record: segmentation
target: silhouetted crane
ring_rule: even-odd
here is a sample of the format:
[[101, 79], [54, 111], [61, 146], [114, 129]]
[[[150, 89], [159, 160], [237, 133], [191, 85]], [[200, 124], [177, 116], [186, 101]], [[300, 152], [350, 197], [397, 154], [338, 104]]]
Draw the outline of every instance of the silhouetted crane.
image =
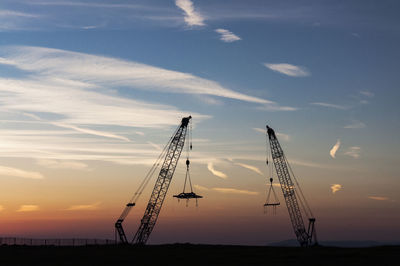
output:
[[162, 158], [165, 158], [161, 168], [155, 185], [148, 203], [139, 228], [133, 238], [132, 243], [137, 244], [145, 244], [147, 241], [155, 225], [172, 178], [185, 143], [188, 125], [192, 117], [190, 116], [182, 119], [181, 124], [180, 124], [160, 155], [142, 182], [129, 203], [126, 206], [121, 215], [115, 224], [116, 234], [118, 234], [120, 242], [124, 244], [129, 244], [123, 228], [122, 223], [129, 213], [132, 207], [135, 206], [137, 200], [142, 193], [148, 182], [160, 163]]
[[[309, 246], [313, 244], [317, 244], [315, 225], [315, 219], [307, 202], [295, 177], [286, 158], [273, 129], [268, 126], [266, 126], [271, 152], [272, 158], [285, 200], [293, 228], [296, 236], [301, 246]], [[308, 218], [309, 223], [307, 231], [304, 224], [302, 213], [299, 205], [299, 201], [305, 214]], [[296, 183], [296, 185], [292, 182], [291, 173]]]

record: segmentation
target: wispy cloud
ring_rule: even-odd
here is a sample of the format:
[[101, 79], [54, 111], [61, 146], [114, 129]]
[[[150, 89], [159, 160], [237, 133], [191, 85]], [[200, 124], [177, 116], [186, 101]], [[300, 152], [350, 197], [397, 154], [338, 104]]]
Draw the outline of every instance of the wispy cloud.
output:
[[389, 199], [388, 197], [378, 196], [369, 196], [368, 198], [373, 200], [382, 201], [388, 201]]
[[227, 179], [229, 177], [226, 174], [220, 171], [214, 169], [214, 166], [212, 162], [209, 162], [207, 165], [207, 169], [214, 175], [223, 179]]
[[22, 12], [11, 10], [7, 10], [3, 9], [1, 10], [0, 11], [0, 31], [9, 31], [20, 30], [29, 28], [29, 23], [33, 20], [40, 18], [40, 16], [36, 14], [34, 14]]
[[[20, 70], [21, 76], [10, 78], [0, 78], [0, 103], [3, 114], [11, 114], [12, 119], [3, 119], [9, 128], [5, 131], [1, 131], [0, 157], [15, 158], [26, 158], [29, 153], [29, 158], [62, 161], [85, 161], [98, 160], [123, 164], [152, 164], [159, 151], [149, 149], [147, 143], [137, 144], [133, 138], [141, 136], [150, 128], [159, 128], [166, 129], [176, 125], [180, 118], [191, 114], [197, 123], [210, 117], [198, 113], [185, 111], [169, 105], [151, 103], [119, 94], [119, 87], [135, 90], [161, 91], [167, 93], [182, 93], [234, 99], [264, 105], [277, 103], [230, 90], [213, 81], [204, 79], [190, 74], [168, 70], [125, 60], [48, 48], [32, 47], [4, 47], [0, 51], [0, 63], [14, 66], [16, 71]], [[60, 143], [69, 143], [61, 146]]]
[[123, 136], [120, 136], [112, 133], [99, 131], [90, 129], [81, 128], [73, 125], [69, 125], [64, 123], [51, 123], [54, 125], [65, 128], [72, 129], [76, 131], [81, 132], [87, 134], [104, 137], [118, 139], [126, 141], [131, 141], [129, 139]]
[[[217, 187], [209, 188], [195, 184], [194, 187], [196, 189], [202, 191], [215, 191], [220, 193], [229, 194], [233, 194], [252, 195], [258, 195], [259, 193], [255, 191], [243, 190], [244, 189], [226, 188]], [[274, 184], [275, 187], [275, 185], [279, 186], [279, 184]]]
[[342, 110], [348, 110], [349, 108], [350, 107], [346, 106], [334, 104], [322, 102], [315, 102], [310, 104], [315, 105], [316, 105], [325, 107], [337, 109]]
[[162, 150], [162, 147], [161, 146], [150, 141], [147, 141], [147, 143], [157, 150], [160, 151]]
[[262, 128], [253, 128], [253, 130], [255, 130], [257, 132], [261, 133], [266, 134], [266, 129]]
[[364, 97], [365, 96], [369, 98], [373, 98], [375, 94], [369, 91], [360, 91], [360, 95], [361, 93]]
[[84, 205], [73, 205], [69, 207], [66, 209], [64, 210], [73, 211], [87, 211], [98, 210], [99, 208], [100, 202], [98, 202], [96, 203]]
[[55, 169], [64, 169], [83, 170], [88, 170], [88, 165], [84, 163], [76, 161], [57, 160], [45, 159], [38, 159], [37, 162], [38, 165], [48, 168]]
[[27, 171], [15, 168], [4, 166], [0, 166], [0, 175], [5, 176], [19, 177], [23, 178], [32, 179], [43, 179], [44, 177], [41, 173], [37, 172], [35, 172]]
[[224, 42], [234, 42], [240, 40], [241, 40], [241, 38], [230, 31], [226, 29], [218, 28], [220, 29], [216, 29], [215, 31], [220, 34], [220, 40]]
[[235, 163], [235, 164], [247, 169], [251, 170], [251, 171], [255, 172], [260, 175], [264, 175], [263, 174], [260, 170], [260, 169], [254, 166], [242, 163]]
[[39, 210], [39, 206], [37, 205], [21, 205], [17, 211], [18, 212], [28, 212], [37, 211]]
[[361, 148], [357, 146], [353, 146], [349, 148], [344, 154], [352, 157], [356, 159], [360, 157], [360, 154]]
[[344, 128], [353, 129], [359, 129], [364, 128], [366, 127], [365, 123], [358, 121], [354, 121], [353, 123], [348, 125], [344, 126]]
[[273, 102], [270, 102], [270, 103], [263, 105], [257, 107], [258, 110], [269, 111], [273, 111], [271, 112], [278, 111], [295, 111], [299, 109], [295, 107], [286, 106], [282, 106]]
[[338, 139], [336, 143], [332, 148], [330, 151], [330, 155], [333, 159], [334, 157], [335, 159], [336, 153], [340, 147], [341, 143], [342, 142]]
[[276, 132], [277, 137], [278, 137], [283, 140], [286, 141], [290, 141], [291, 137], [290, 139], [290, 135], [282, 133]]
[[138, 9], [142, 10], [145, 9], [149, 9], [150, 7], [148, 6], [136, 4], [131, 4], [109, 3], [101, 3], [89, 2], [69, 1], [30, 1], [27, 3], [31, 5], [52, 6], [59, 6], [66, 7], [70, 6], [75, 7], [99, 8], [107, 8], [128, 9]]
[[10, 18], [11, 17], [15, 17], [32, 18], [37, 18], [41, 16], [34, 14], [33, 14], [22, 12], [15, 11], [11, 10], [0, 10], [0, 19], [6, 17]]
[[3, 48], [3, 53], [7, 53], [2, 57], [10, 64], [23, 70], [46, 76], [48, 81], [53, 80], [57, 77], [59, 81], [70, 81], [71, 85], [91, 88], [125, 86], [136, 89], [158, 91], [168, 93], [179, 93], [202, 94], [227, 98], [262, 104], [269, 104], [274, 102], [271, 101], [247, 95], [225, 88], [216, 82], [198, 77], [191, 74], [173, 71], [139, 63], [117, 59], [62, 50], [36, 47], [14, 47], [10, 48]]
[[210, 189], [206, 187], [196, 184], [193, 185], [193, 186], [196, 190], [205, 191], [209, 191]]
[[332, 184], [331, 187], [332, 194], [334, 194], [338, 191], [342, 189], [342, 185], [340, 184]]
[[[67, 168], [83, 169], [86, 164], [81, 161], [103, 161], [121, 164], [153, 164], [155, 159], [158, 155], [160, 151], [153, 149], [149, 149], [148, 144], [144, 143], [122, 142], [118, 140], [111, 139], [83, 137], [69, 130], [19, 130], [11, 129], [9, 130], [0, 130], [0, 135], [2, 140], [0, 143], [0, 157], [13, 158], [26, 158], [28, 154], [30, 158], [34, 158], [40, 160], [41, 166], [53, 168]], [[25, 127], [29, 126], [31, 121], [21, 121]], [[6, 169], [14, 175], [21, 173], [13, 170], [12, 172]], [[25, 175], [23, 176], [36, 177], [40, 177], [36, 175]], [[9, 126], [9, 124], [2, 121], [4, 126]], [[14, 120], [11, 125], [16, 124]], [[64, 143], [68, 143], [68, 145], [61, 145]], [[33, 123], [33, 127], [38, 126]], [[90, 170], [89, 168], [84, 170]]]
[[204, 22], [205, 18], [197, 11], [195, 9], [192, 1], [188, 0], [176, 0], [175, 2], [176, 6], [183, 10], [185, 14], [184, 19], [188, 26], [204, 26], [205, 24]]
[[310, 76], [310, 72], [304, 67], [285, 63], [275, 63], [277, 64], [271, 63], [264, 63], [264, 66], [276, 72], [277, 72], [293, 77], [303, 77]]
[[330, 167], [329, 165], [321, 164], [313, 162], [304, 161], [302, 160], [290, 159], [290, 163], [296, 165], [308, 167], [317, 168], [325, 169], [329, 169]]
[[246, 190], [231, 188], [222, 188], [214, 187], [216, 188], [212, 188], [212, 190], [222, 193], [231, 194], [236, 194], [253, 195], [257, 195], [260, 193], [253, 191]]

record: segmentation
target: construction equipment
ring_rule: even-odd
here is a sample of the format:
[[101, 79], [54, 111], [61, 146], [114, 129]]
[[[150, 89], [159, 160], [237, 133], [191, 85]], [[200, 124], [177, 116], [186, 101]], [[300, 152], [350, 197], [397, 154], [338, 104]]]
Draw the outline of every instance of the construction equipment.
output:
[[[276, 214], [276, 207], [280, 205], [280, 203], [278, 199], [275, 191], [273, 187], [273, 179], [271, 176], [270, 181], [270, 186], [267, 195], [266, 203], [264, 205], [264, 212], [266, 215], [268, 207], [272, 207], [273, 211], [273, 214]], [[273, 198], [271, 198], [271, 196], [272, 194]]]
[[[193, 192], [193, 188], [191, 179], [190, 174], [189, 165], [190, 167], [190, 159], [189, 161], [190, 150], [192, 147], [191, 141], [188, 140], [191, 139], [191, 134], [192, 130], [190, 128], [190, 133], [189, 138], [187, 138], [188, 144], [187, 142], [186, 149], [187, 147], [186, 154], [186, 173], [182, 192], [176, 195], [172, 196], [178, 199], [178, 201], [181, 199], [186, 199], [186, 206], [188, 206], [188, 203], [190, 199], [196, 199], [196, 206], [198, 206], [198, 199], [203, 197]], [[187, 183], [190, 188], [190, 192], [186, 192]]]
[[[132, 198], [125, 208], [115, 224], [116, 237], [119, 236], [120, 243], [125, 244], [129, 243], [123, 228], [122, 225], [123, 222], [138, 199], [163, 158], [164, 158], [158, 177], [149, 200], [139, 227], [131, 243], [145, 245], [155, 225], [170, 184], [172, 178], [185, 143], [185, 139], [187, 134], [188, 125], [192, 117], [190, 116], [182, 119], [181, 123], [178, 127], [150, 170], [147, 174]], [[190, 143], [190, 149], [193, 147]]]
[[[317, 244], [317, 240], [315, 228], [315, 219], [293, 172], [286, 158], [277, 138], [274, 130], [267, 125], [266, 127], [267, 131], [267, 136], [269, 140], [271, 154], [274, 165], [281, 187], [295, 234], [301, 246], [309, 246]], [[308, 229], [306, 230], [304, 223], [302, 214], [299, 203], [300, 203], [305, 215], [308, 217], [309, 224], [308, 225]], [[292, 180], [292, 176], [295, 181], [294, 184]]]

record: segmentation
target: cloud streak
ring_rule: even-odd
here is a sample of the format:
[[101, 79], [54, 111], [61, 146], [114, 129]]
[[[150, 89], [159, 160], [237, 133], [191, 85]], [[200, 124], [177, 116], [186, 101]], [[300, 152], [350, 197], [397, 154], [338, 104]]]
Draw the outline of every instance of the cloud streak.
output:
[[69, 207], [66, 209], [64, 210], [73, 211], [89, 211], [98, 210], [99, 208], [100, 202], [97, 202], [97, 203], [82, 205], [73, 205]]
[[375, 94], [369, 91], [360, 91], [360, 95], [361, 94], [369, 98], [373, 98], [375, 95]]
[[382, 201], [388, 201], [389, 199], [388, 197], [378, 196], [369, 196], [368, 198], [373, 200]]
[[31, 179], [43, 179], [44, 177], [41, 173], [22, 170], [21, 169], [4, 166], [0, 166], [0, 175], [4, 176], [8, 176], [24, 178]]
[[197, 11], [195, 9], [192, 1], [188, 0], [176, 0], [175, 2], [176, 6], [185, 12], [184, 20], [188, 26], [203, 26], [205, 25], [204, 21], [204, 17]]
[[364, 128], [366, 127], [365, 123], [359, 121], [355, 121], [354, 123], [344, 126], [344, 128], [351, 129], [359, 129]]
[[325, 107], [337, 109], [342, 110], [348, 110], [349, 108], [349, 107], [341, 105], [334, 104], [322, 102], [315, 102], [310, 104], [315, 105], [316, 105]]
[[37, 205], [21, 205], [19, 209], [18, 208], [17, 212], [30, 212], [37, 211], [39, 210], [39, 206]]
[[221, 193], [230, 194], [234, 194], [251, 195], [257, 195], [260, 193], [253, 191], [246, 190], [231, 188], [222, 188], [214, 187], [216, 188], [212, 188], [212, 190]]
[[233, 91], [222, 86], [216, 82], [198, 77], [191, 74], [173, 71], [140, 63], [105, 57], [49, 48], [35, 47], [27, 47], [16, 47], [2, 48], [7, 53], [3, 57], [3, 61], [20, 69], [33, 72], [50, 77], [57, 77], [65, 82], [67, 78], [73, 85], [85, 86], [88, 88], [95, 88], [101, 86], [107, 87], [124, 86], [135, 89], [157, 91], [168, 93], [178, 93], [201, 94], [221, 97], [262, 104], [270, 104], [274, 102]]
[[304, 77], [309, 76], [311, 75], [309, 71], [304, 67], [294, 65], [285, 63], [264, 63], [264, 66], [274, 71], [288, 76], [295, 77]]
[[[202, 191], [214, 191], [219, 193], [228, 194], [232, 194], [251, 195], [258, 195], [259, 193], [255, 191], [243, 190], [244, 189], [226, 188], [217, 187], [209, 188], [195, 184], [194, 187], [199, 190]], [[280, 185], [278, 184], [277, 184], [278, 186]], [[275, 184], [274, 185], [275, 187]]]
[[355, 159], [356, 159], [360, 157], [360, 152], [361, 148], [357, 146], [353, 146], [349, 148], [344, 154], [354, 158]]
[[242, 163], [234, 163], [237, 165], [250, 170], [262, 176], [263, 174], [260, 170], [260, 169], [254, 166]]
[[241, 40], [241, 38], [230, 31], [225, 29], [219, 28], [214, 31], [220, 34], [220, 40], [224, 42], [228, 42], [228, 43], [237, 41]]
[[53, 169], [64, 169], [83, 170], [88, 170], [88, 165], [84, 163], [75, 161], [58, 160], [44, 159], [38, 159], [37, 162], [38, 165], [48, 168]]
[[332, 158], [335, 158], [336, 154], [336, 153], [340, 147], [341, 143], [339, 139], [338, 139], [336, 143], [332, 148], [329, 153]]
[[107, 132], [105, 132], [94, 130], [81, 128], [73, 125], [69, 125], [64, 123], [51, 123], [54, 125], [65, 128], [72, 129], [79, 132], [92, 135], [104, 137], [117, 139], [125, 141], [130, 141], [128, 138]]
[[207, 169], [214, 175], [223, 179], [227, 179], [229, 177], [226, 174], [220, 171], [214, 169], [214, 166], [212, 162], [209, 162], [207, 165]]

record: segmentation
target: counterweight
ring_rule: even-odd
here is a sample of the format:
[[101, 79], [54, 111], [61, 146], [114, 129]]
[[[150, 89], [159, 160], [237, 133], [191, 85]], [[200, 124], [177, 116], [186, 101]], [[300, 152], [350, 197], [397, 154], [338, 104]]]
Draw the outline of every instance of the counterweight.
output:
[[[284, 197], [295, 234], [301, 246], [309, 246], [313, 244], [312, 241], [317, 242], [314, 226], [315, 220], [298, 184], [296, 187], [292, 180], [290, 167], [273, 129], [267, 126], [267, 132], [271, 150], [271, 154]], [[308, 216], [309, 223], [307, 232], [306, 231], [301, 210], [299, 204], [299, 200], [304, 210]]]

